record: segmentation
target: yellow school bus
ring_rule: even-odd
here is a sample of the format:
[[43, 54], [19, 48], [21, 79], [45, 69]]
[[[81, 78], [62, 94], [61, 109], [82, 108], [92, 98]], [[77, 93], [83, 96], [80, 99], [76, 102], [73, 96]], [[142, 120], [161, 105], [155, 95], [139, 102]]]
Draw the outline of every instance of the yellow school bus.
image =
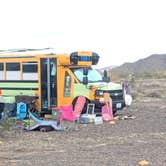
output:
[[78, 96], [85, 96], [88, 101], [99, 100], [102, 96], [105, 91], [109, 92], [113, 100], [113, 106], [114, 110], [121, 109], [124, 107], [124, 102], [123, 91], [120, 85], [109, 82], [104, 82], [101, 75], [97, 71], [92, 68], [92, 65], [96, 65], [99, 59], [99, 55], [93, 52], [74, 52], [70, 54], [55, 54], [52, 50], [48, 49], [39, 50], [31, 49], [20, 49], [16, 50], [1, 50], [0, 53], [0, 103], [14, 103], [16, 96], [32, 96], [36, 98], [37, 110], [41, 112], [48, 113], [53, 107], [58, 106], [71, 104]]

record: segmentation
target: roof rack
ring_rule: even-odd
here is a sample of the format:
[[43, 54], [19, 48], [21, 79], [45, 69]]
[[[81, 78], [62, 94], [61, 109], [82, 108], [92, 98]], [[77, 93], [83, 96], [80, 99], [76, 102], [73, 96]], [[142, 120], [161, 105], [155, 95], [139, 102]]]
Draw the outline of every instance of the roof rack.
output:
[[47, 48], [35, 49], [24, 48], [20, 49], [10, 49], [4, 50], [0, 50], [0, 54], [7, 53], [11, 53], [22, 52], [35, 51], [41, 51], [53, 49], [54, 48]]

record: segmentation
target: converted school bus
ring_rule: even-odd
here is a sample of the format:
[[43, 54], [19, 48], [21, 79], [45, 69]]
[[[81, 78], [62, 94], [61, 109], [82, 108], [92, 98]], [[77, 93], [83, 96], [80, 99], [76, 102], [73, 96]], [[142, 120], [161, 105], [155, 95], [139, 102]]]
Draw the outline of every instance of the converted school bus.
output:
[[124, 98], [122, 89], [120, 85], [109, 82], [104, 82], [101, 76], [96, 70], [92, 69], [92, 65], [96, 65], [98, 63], [99, 57], [96, 53], [90, 52], [76, 52], [69, 54], [56, 54], [49, 51], [49, 53], [45, 53], [46, 50], [41, 50], [26, 49], [22, 50], [16, 50], [0, 51], [0, 104], [7, 103], [15, 103], [15, 96], [32, 96], [36, 98], [36, 104], [37, 110], [43, 113], [49, 113], [52, 108], [56, 106], [67, 105], [72, 103], [79, 96], [85, 96], [88, 102], [94, 100], [98, 101], [105, 91], [109, 92], [112, 98], [113, 102], [113, 110], [121, 109], [125, 106], [124, 102]]

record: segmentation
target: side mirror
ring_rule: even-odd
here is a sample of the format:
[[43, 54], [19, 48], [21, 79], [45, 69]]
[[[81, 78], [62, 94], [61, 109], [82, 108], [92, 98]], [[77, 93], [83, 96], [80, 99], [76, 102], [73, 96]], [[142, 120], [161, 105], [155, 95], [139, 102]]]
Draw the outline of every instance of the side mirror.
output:
[[108, 74], [107, 70], [104, 70], [104, 75], [103, 73], [104, 77], [106, 77], [108, 76]]
[[110, 77], [108, 77], [108, 73], [105, 69], [103, 74], [103, 76], [104, 74], [103, 81], [108, 83], [109, 82], [111, 81]]
[[83, 75], [88, 75], [88, 68], [83, 68]]
[[88, 84], [88, 78], [89, 77], [85, 76], [83, 78], [83, 84], [86, 85]]

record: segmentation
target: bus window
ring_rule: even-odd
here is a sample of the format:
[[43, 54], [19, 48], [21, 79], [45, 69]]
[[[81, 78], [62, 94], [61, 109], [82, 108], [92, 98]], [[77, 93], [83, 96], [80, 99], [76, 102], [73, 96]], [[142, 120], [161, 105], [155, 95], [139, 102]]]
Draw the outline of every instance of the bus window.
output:
[[53, 57], [51, 60], [50, 58], [50, 102], [51, 106], [55, 106], [57, 103], [57, 86], [56, 79], [57, 81], [56, 74], [56, 61]]
[[21, 64], [23, 65], [23, 80], [38, 80], [38, 75], [37, 71], [38, 73], [37, 68], [37, 63], [33, 62], [27, 62], [29, 63], [25, 63]]
[[65, 75], [64, 88], [64, 97], [70, 97], [71, 91], [71, 76], [66, 72], [65, 71]]
[[4, 64], [2, 63], [0, 63], [0, 80], [4, 80]]
[[20, 63], [6, 63], [6, 80], [20, 80]]
[[51, 64], [50, 68], [51, 72], [51, 76], [55, 76], [56, 74], [56, 68], [55, 63], [52, 59], [50, 63]]
[[[102, 77], [98, 71], [94, 69], [90, 68], [89, 67], [87, 78], [88, 76], [88, 81], [89, 83], [94, 82], [102, 82]], [[77, 78], [80, 82], [83, 82], [83, 76], [84, 78], [83, 69], [81, 68], [75, 68], [77, 69], [72, 69], [73, 72]]]

